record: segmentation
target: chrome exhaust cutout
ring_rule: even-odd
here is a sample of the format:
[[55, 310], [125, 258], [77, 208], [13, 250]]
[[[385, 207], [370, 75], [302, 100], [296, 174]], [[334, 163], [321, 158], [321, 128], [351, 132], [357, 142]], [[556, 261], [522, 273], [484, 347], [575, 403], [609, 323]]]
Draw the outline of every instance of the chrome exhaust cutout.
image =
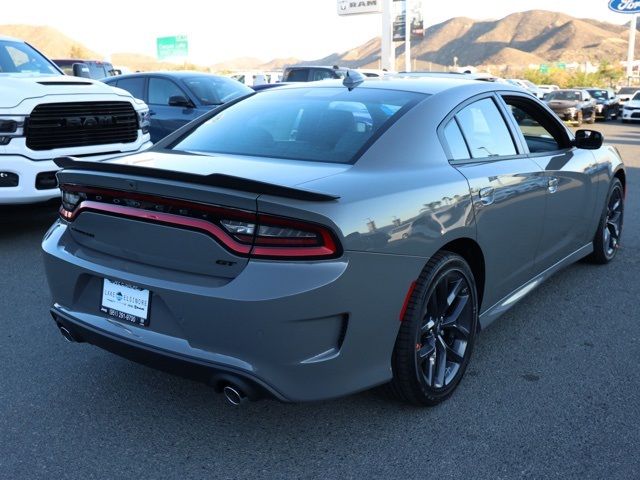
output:
[[72, 343], [73, 343], [77, 342], [76, 338], [73, 335], [67, 328], [62, 325], [58, 325], [59, 330], [61, 334], [67, 342]]
[[231, 405], [236, 407], [241, 405], [247, 401], [248, 399], [244, 392], [237, 387], [232, 385], [228, 385], [223, 388], [223, 393], [227, 402]]

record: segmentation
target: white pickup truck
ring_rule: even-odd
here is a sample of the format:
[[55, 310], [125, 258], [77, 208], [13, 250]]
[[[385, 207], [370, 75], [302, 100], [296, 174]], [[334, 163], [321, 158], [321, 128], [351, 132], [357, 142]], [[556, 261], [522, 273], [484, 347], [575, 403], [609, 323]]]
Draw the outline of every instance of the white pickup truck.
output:
[[0, 204], [35, 203], [55, 198], [59, 195], [55, 175], [57, 168], [52, 159], [62, 156], [73, 156], [91, 160], [99, 160], [145, 150], [151, 146], [149, 134], [149, 110], [145, 103], [132, 97], [129, 93], [86, 78], [65, 76], [62, 71], [43, 55], [24, 41], [0, 36]]

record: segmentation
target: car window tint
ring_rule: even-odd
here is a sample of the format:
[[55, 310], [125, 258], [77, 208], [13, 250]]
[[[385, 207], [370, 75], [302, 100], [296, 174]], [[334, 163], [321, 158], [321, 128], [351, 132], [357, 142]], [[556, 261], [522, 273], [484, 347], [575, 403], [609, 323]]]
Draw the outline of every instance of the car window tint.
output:
[[117, 81], [117, 87], [125, 90], [129, 92], [135, 98], [144, 100], [144, 77], [138, 77], [136, 78], [131, 78], [121, 79]]
[[311, 81], [316, 81], [335, 78], [331, 71], [324, 69], [316, 69], [312, 71], [312, 76]]
[[149, 104], [160, 105], [169, 105], [169, 99], [173, 96], [185, 96], [181, 89], [172, 81], [167, 79], [151, 77], [149, 80]]
[[508, 129], [495, 103], [490, 99], [483, 99], [463, 108], [456, 116], [466, 139], [472, 158], [480, 158], [515, 155], [516, 149]]
[[455, 120], [451, 120], [444, 129], [444, 137], [451, 154], [450, 160], [465, 160], [471, 158], [463, 136]]
[[292, 82], [306, 82], [308, 79], [308, 73], [309, 73], [307, 69], [293, 69], [288, 72], [287, 77], [285, 81]]
[[377, 133], [381, 133], [407, 110], [428, 95], [410, 92], [372, 89], [357, 89], [350, 92], [341, 88], [298, 88], [294, 89], [271, 89], [245, 99], [222, 111], [197, 127], [172, 147], [181, 151], [209, 153], [219, 153], [325, 162], [350, 163]]

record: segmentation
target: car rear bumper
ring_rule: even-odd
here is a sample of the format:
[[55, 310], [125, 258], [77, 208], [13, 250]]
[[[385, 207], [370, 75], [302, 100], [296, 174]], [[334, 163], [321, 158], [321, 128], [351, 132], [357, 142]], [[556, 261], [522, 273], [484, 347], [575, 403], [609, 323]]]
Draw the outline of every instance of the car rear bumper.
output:
[[[425, 258], [348, 252], [340, 259], [310, 262], [251, 261], [235, 278], [223, 280], [206, 275], [198, 275], [141, 264], [105, 255], [75, 243], [64, 222], [56, 222], [43, 241], [45, 268], [54, 303], [53, 311], [70, 330], [74, 329], [90, 343], [158, 368], [179, 373], [195, 370], [199, 379], [219, 387], [221, 374], [231, 374], [263, 393], [285, 401], [310, 401], [334, 398], [373, 387], [391, 379], [391, 356], [400, 324], [399, 315], [411, 282], [417, 278], [425, 263]], [[149, 327], [143, 327], [118, 321], [100, 312], [103, 278], [129, 283], [152, 291]]]

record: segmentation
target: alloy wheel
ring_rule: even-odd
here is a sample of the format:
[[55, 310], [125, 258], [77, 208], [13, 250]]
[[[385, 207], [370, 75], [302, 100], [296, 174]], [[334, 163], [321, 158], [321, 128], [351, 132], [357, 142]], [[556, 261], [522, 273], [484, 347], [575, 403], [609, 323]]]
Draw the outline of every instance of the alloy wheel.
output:
[[607, 204], [607, 213], [605, 221], [605, 227], [603, 230], [603, 242], [606, 254], [609, 258], [613, 257], [619, 246], [622, 228], [623, 216], [623, 196], [621, 188], [617, 186], [612, 191]]
[[464, 363], [469, 343], [474, 313], [469, 284], [463, 273], [457, 270], [448, 270], [434, 284], [430, 292], [422, 314], [422, 323], [416, 343], [416, 353], [417, 371], [423, 384], [432, 389], [441, 389], [447, 387], [455, 378]]

